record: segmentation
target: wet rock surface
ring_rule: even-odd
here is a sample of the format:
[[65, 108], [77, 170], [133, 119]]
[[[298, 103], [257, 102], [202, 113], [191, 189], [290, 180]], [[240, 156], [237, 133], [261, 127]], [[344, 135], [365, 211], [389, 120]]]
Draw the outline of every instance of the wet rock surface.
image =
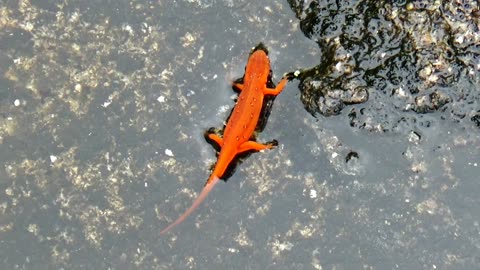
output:
[[[475, 269], [480, 261], [479, 187], [478, 183], [480, 152], [478, 93], [478, 7], [475, 1], [231, 1], [25, 1], [0, 2], [0, 255], [0, 269], [241, 269]], [[242, 76], [249, 50], [262, 41], [269, 47], [274, 82], [278, 82], [281, 74], [307, 67], [300, 75], [300, 93], [294, 81], [275, 100], [268, 123], [257, 141], [279, 140], [278, 148], [246, 158], [226, 184], [221, 183], [197, 212], [168, 235], [160, 238], [159, 231], [185, 211], [202, 188], [216, 154], [203, 138], [205, 129], [222, 127], [236, 98], [228, 82]]]
[[[349, 121], [350, 127], [372, 134], [396, 134], [381, 138], [361, 139], [345, 139], [351, 135], [340, 135], [343, 129], [338, 129], [333, 137], [328, 131], [318, 131], [320, 141], [341, 137], [337, 143], [323, 143], [332, 146], [330, 162], [341, 174], [362, 175], [362, 181], [343, 182], [342, 188], [350, 189], [356, 199], [351, 209], [341, 209], [351, 214], [344, 219], [364, 234], [351, 235], [347, 226], [326, 229], [327, 239], [332, 232], [338, 232], [338, 242], [334, 240], [317, 255], [320, 262], [326, 252], [340, 253], [338, 260], [330, 258], [332, 267], [352, 269], [361, 261], [373, 269], [456, 268], [468, 268], [478, 264], [479, 256], [471, 254], [470, 249], [478, 251], [478, 219], [460, 209], [462, 205], [472, 205], [479, 200], [467, 189], [480, 190], [476, 180], [480, 161], [478, 123], [480, 108], [480, 40], [478, 3], [474, 1], [328, 1], [288, 1], [300, 22], [300, 28], [306, 36], [317, 44], [321, 52], [318, 65], [297, 72], [302, 102], [308, 112], [320, 119], [319, 123], [327, 121], [323, 116], [340, 115], [332, 121]], [[362, 254], [352, 265], [340, 259], [357, 252]], [[351, 248], [344, 248], [348, 245], [343, 236], [344, 232], [353, 240]], [[363, 246], [365, 242], [375, 243], [369, 251]], [[370, 223], [367, 217], [384, 216]], [[389, 166], [391, 174], [379, 176]], [[379, 170], [372, 170], [375, 164], [384, 168]], [[428, 244], [432, 240], [437, 243], [435, 248]], [[411, 172], [401, 171], [401, 167], [407, 168]], [[398, 167], [393, 165], [389, 162], [398, 162]], [[402, 158], [396, 157], [400, 150]], [[377, 223], [384, 218], [384, 224]], [[371, 199], [368, 194], [376, 194]], [[384, 206], [373, 207], [378, 203]]]
[[[307, 37], [317, 43], [322, 52], [319, 65], [300, 74], [302, 97], [302, 101], [309, 112], [315, 115], [319, 113], [326, 116], [340, 113], [344, 109], [350, 112], [354, 126], [371, 130], [378, 126], [381, 131], [391, 131], [396, 128], [396, 123], [406, 116], [411, 116], [411, 111], [418, 113], [430, 113], [440, 111], [443, 117], [455, 121], [467, 121], [478, 115], [479, 105], [480, 36], [479, 31], [478, 4], [472, 1], [288, 1], [300, 20], [300, 27]], [[386, 120], [375, 116], [379, 113], [386, 115]], [[346, 105], [366, 103], [352, 108]]]

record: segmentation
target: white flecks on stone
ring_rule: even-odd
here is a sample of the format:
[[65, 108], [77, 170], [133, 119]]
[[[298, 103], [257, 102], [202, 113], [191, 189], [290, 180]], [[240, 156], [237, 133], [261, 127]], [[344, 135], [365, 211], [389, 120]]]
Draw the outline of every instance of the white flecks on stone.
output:
[[130, 25], [126, 24], [124, 26], [123, 24], [122, 30], [123, 30], [127, 32], [132, 36], [134, 35], [134, 31]]
[[315, 199], [317, 196], [317, 191], [313, 189], [311, 189], [309, 195], [311, 199]]
[[142, 26], [141, 31], [144, 33], [151, 33], [152, 29], [151, 25], [150, 27], [145, 21], [143, 24], [142, 22]]
[[30, 22], [26, 22], [26, 23], [21, 24], [23, 29], [29, 32], [30, 32], [34, 29], [34, 25]]
[[[292, 165], [292, 161], [289, 159], [288, 159], [284, 161], [286, 166], [291, 166]], [[281, 148], [283, 151], [284, 147], [284, 144], [281, 144], [280, 146], [280, 150]]]
[[72, 13], [69, 19], [69, 22], [73, 23], [78, 22], [80, 18], [80, 13], [76, 11]]
[[186, 94], [187, 98], [188, 97], [195, 95], [195, 92], [193, 90], [189, 90]]
[[174, 156], [172, 150], [168, 149], [165, 149], [165, 155], [170, 156], [168, 157], [173, 157]]
[[173, 70], [172, 72], [171, 67], [164, 69], [160, 74], [160, 76], [161, 80], [166, 81], [168, 81], [173, 74]]
[[111, 101], [107, 101], [103, 103], [102, 106], [102, 107], [106, 108], [107, 107], [111, 104]]
[[337, 62], [336, 66], [335, 64], [335, 68], [337, 71], [341, 71], [343, 68], [343, 63], [341, 62]]
[[238, 249], [232, 248], [228, 248], [228, 251], [231, 253], [237, 253], [240, 251]]
[[109, 96], [108, 100], [103, 103], [102, 106], [103, 107], [105, 108], [109, 106], [112, 102], [112, 98], [113, 97]]
[[185, 47], [185, 48], [190, 46], [196, 41], [196, 37], [192, 34], [189, 32], [188, 32], [181, 38], [183, 42], [182, 46]]
[[82, 85], [77, 83], [74, 87], [74, 90], [77, 92], [81, 92], [82, 90]]
[[459, 44], [462, 44], [464, 41], [464, 36], [462, 35], [458, 35], [455, 39], [454, 41]]
[[164, 103], [166, 99], [165, 98], [164, 96], [159, 96], [157, 99], [158, 102], [163, 103]]
[[218, 113], [221, 114], [225, 113], [226, 112], [230, 109], [230, 106], [226, 105], [222, 106], [219, 108], [219, 109]]
[[50, 159], [51, 163], [55, 163], [58, 159], [55, 155], [50, 155]]
[[81, 48], [78, 44], [74, 43], [71, 45], [72, 50], [76, 52], [78, 52], [82, 49]]
[[428, 81], [433, 82], [437, 82], [439, 78], [437, 75], [433, 74], [428, 77]]
[[419, 71], [419, 77], [423, 79], [427, 79], [429, 75], [430, 76], [432, 74], [432, 70], [431, 66], [427, 66], [425, 67]]

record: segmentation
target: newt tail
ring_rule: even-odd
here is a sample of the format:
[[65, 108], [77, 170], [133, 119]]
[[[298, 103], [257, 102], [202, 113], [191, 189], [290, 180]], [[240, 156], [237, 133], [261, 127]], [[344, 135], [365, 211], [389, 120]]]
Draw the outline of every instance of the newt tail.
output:
[[176, 220], [159, 233], [164, 234], [174, 227], [182, 222], [203, 202], [214, 187], [225, 174], [229, 166], [238, 154], [250, 151], [259, 151], [272, 148], [276, 145], [276, 141], [264, 144], [256, 142], [254, 138], [254, 132], [259, 121], [264, 101], [266, 95], [276, 96], [282, 91], [288, 81], [288, 77], [284, 77], [275, 88], [269, 88], [268, 85], [271, 81], [270, 64], [266, 48], [260, 43], [257, 47], [252, 50], [247, 63], [243, 79], [243, 83], [233, 83], [233, 85], [240, 93], [236, 104], [226, 125], [223, 133], [223, 137], [213, 133], [207, 134], [208, 138], [218, 144], [220, 148], [217, 162], [211, 175], [207, 181], [203, 189], [190, 208]]
[[215, 185], [221, 180], [217, 177], [212, 175], [212, 176], [207, 182], [199, 195], [188, 210], [187, 210], [174, 222], [169, 225], [159, 233], [163, 234], [170, 230], [170, 229], [183, 222], [194, 210], [198, 208], [198, 207], [206, 198]]

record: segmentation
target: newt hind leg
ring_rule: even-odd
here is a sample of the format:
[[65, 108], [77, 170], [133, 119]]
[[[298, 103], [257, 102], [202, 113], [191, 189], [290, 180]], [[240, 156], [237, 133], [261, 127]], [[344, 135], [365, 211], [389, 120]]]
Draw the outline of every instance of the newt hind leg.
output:
[[212, 133], [211, 133], [207, 135], [208, 139], [212, 140], [214, 142], [219, 146], [223, 146], [223, 137], [222, 139], [219, 135]]
[[207, 142], [213, 146], [218, 153], [220, 151], [222, 146], [223, 146], [223, 138], [218, 135], [217, 132], [218, 132], [217, 129], [213, 128], [208, 129], [204, 134], [204, 136]]
[[271, 149], [279, 144], [278, 143], [276, 140], [273, 140], [273, 141], [263, 144], [253, 141], [248, 141], [241, 144], [238, 150], [238, 152], [255, 151], [260, 151], [268, 149]]

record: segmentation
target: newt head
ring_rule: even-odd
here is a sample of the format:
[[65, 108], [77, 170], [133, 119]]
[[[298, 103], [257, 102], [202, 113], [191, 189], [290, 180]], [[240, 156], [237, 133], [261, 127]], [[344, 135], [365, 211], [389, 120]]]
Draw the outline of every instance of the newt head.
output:
[[264, 44], [260, 42], [258, 45], [253, 48], [252, 49], [250, 53], [250, 55], [259, 50], [260, 50], [264, 51], [268, 56], [268, 52], [269, 53], [267, 48]]
[[245, 77], [254, 76], [256, 78], [250, 78], [261, 82], [267, 82], [270, 76], [270, 61], [268, 57], [268, 52], [262, 43], [258, 44], [253, 50], [249, 57], [245, 72]]

